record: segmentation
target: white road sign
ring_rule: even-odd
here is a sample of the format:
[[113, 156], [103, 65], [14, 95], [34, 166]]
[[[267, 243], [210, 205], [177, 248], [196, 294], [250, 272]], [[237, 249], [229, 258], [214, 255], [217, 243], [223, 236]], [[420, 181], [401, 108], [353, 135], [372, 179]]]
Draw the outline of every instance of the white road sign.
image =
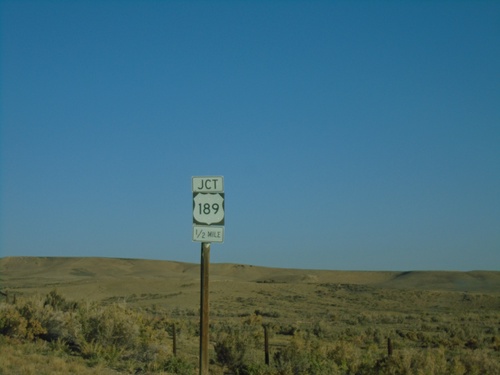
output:
[[223, 193], [224, 191], [223, 176], [205, 176], [203, 177], [192, 177], [192, 189], [193, 193], [197, 192], [208, 193]]
[[193, 204], [193, 241], [206, 242], [223, 242], [224, 236], [225, 210], [224, 182], [222, 176], [198, 176], [192, 178]]
[[224, 225], [224, 194], [222, 193], [213, 194], [209, 193], [193, 193], [193, 218], [194, 224], [204, 224], [209, 225], [213, 224], [220, 225]]
[[224, 227], [203, 226], [199, 226], [193, 225], [193, 241], [204, 242], [224, 242]]

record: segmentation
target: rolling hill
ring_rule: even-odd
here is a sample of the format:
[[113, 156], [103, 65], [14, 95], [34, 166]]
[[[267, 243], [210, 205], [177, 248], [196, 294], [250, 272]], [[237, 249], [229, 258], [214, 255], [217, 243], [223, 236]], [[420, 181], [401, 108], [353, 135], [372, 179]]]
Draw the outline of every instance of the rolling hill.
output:
[[[21, 294], [45, 293], [51, 290], [56, 289], [74, 298], [96, 300], [133, 296], [182, 296], [175, 301], [182, 305], [196, 305], [198, 299], [193, 294], [199, 293], [199, 264], [194, 264], [169, 261], [109, 258], [61, 257], [9, 257], [0, 259], [0, 271], [1, 289]], [[500, 271], [490, 271], [452, 272], [448, 271], [412, 271], [408, 272], [386, 271], [336, 271], [271, 268], [237, 264], [211, 264], [210, 269], [211, 292], [220, 294], [237, 293], [241, 295], [264, 284], [287, 286], [292, 290], [299, 288], [299, 285], [340, 284], [367, 285], [373, 288], [473, 292], [500, 292]]]

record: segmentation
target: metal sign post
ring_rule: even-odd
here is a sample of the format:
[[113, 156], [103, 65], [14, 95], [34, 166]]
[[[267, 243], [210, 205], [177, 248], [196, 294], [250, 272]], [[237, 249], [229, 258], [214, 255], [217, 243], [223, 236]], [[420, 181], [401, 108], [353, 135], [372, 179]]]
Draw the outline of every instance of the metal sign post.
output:
[[199, 375], [209, 375], [208, 369], [209, 361], [208, 355], [209, 333], [209, 278], [210, 248], [211, 242], [223, 242], [224, 236], [225, 201], [223, 180], [223, 176], [208, 176], [204, 177], [192, 177], [193, 204], [193, 241], [202, 242], [201, 246], [200, 299], [200, 347], [199, 370]]

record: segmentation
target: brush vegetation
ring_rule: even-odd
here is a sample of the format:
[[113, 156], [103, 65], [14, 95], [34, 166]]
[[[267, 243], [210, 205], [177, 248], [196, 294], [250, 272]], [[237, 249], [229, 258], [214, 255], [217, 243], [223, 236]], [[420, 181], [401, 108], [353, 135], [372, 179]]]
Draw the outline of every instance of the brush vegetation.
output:
[[[239, 265], [215, 265], [211, 266], [210, 302], [211, 318], [210, 374], [260, 374], [265, 375], [334, 374], [500, 374], [500, 272], [345, 272], [277, 269]], [[199, 315], [199, 266], [185, 263], [122, 259], [72, 258], [2, 258], [0, 262], [1, 295], [0, 304], [0, 374], [194, 374], [198, 373]], [[264, 325], [269, 333], [269, 366], [264, 363]], [[174, 328], [176, 340], [176, 354], [173, 347]]]

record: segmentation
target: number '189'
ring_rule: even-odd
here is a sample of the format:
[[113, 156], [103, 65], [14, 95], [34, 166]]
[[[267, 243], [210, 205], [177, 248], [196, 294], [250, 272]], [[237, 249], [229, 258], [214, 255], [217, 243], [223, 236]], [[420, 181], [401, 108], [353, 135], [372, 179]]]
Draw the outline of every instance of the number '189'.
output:
[[208, 204], [210, 203], [205, 203], [203, 204], [199, 203], [198, 205], [199, 213], [200, 215], [204, 214], [205, 215], [210, 215], [212, 212], [213, 210], [213, 214], [217, 214], [217, 213], [219, 210], [219, 205], [218, 203]]

